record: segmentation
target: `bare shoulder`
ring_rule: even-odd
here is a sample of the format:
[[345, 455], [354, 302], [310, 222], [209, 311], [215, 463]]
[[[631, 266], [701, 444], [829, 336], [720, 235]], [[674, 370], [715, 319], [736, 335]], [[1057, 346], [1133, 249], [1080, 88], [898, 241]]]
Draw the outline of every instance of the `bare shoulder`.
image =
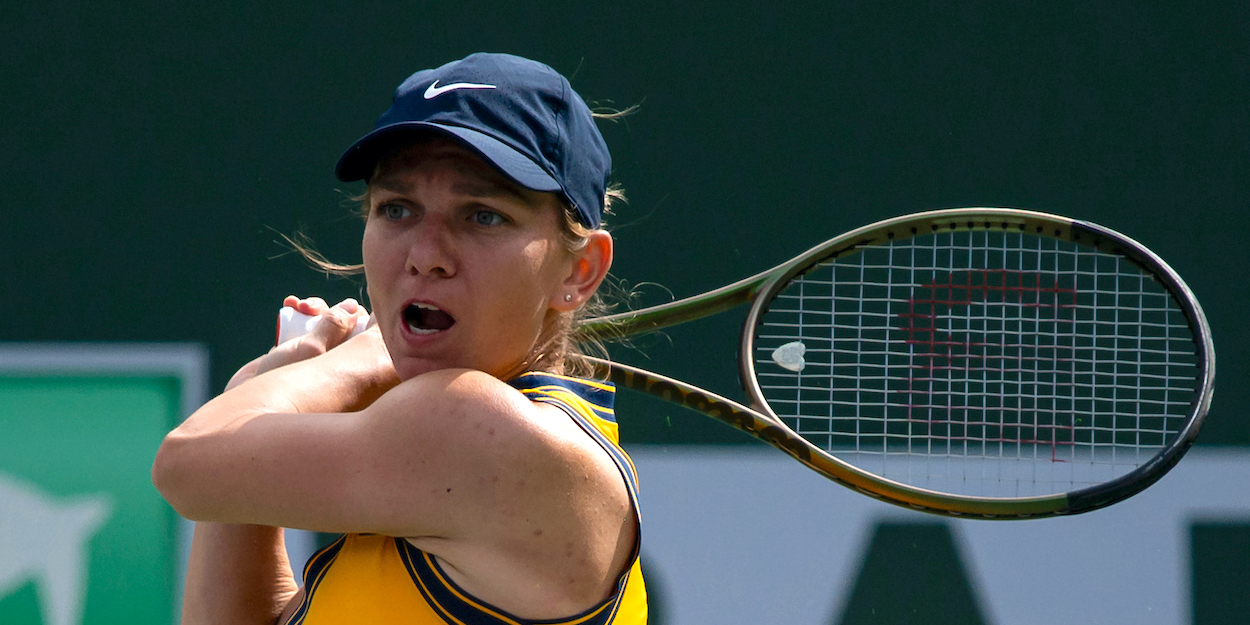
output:
[[412, 502], [423, 506], [426, 527], [394, 528], [415, 546], [438, 557], [454, 581], [483, 600], [537, 617], [567, 615], [585, 609], [607, 596], [630, 561], [637, 536], [636, 515], [621, 472], [606, 451], [559, 408], [531, 401], [515, 388], [481, 372], [445, 369], [406, 381], [374, 405], [380, 438], [394, 446], [385, 454], [389, 458], [407, 457], [413, 484], [421, 484], [426, 493]]
[[530, 401], [520, 391], [486, 373], [450, 369], [428, 373], [401, 384], [371, 406], [369, 420], [377, 430], [368, 438], [380, 447], [371, 457], [390, 464], [387, 471], [402, 484], [423, 486], [422, 507], [434, 504], [451, 516], [462, 510], [466, 518], [448, 519], [440, 531], [393, 532], [397, 535], [457, 539], [457, 532], [471, 532], [478, 537], [484, 532], [517, 532], [517, 521], [538, 521], [547, 516], [565, 518], [569, 507], [601, 506], [610, 501], [628, 504], [628, 495], [618, 470], [605, 451], [563, 412], [551, 406]]
[[521, 463], [517, 466], [538, 465], [594, 449], [583, 444], [575, 423], [550, 407], [532, 402], [516, 389], [492, 376], [478, 371], [449, 369], [428, 373], [409, 380], [385, 395], [369, 408], [370, 419], [398, 442], [420, 443], [425, 454], [437, 454], [447, 461], [450, 453], [464, 454], [455, 463], [462, 469], [468, 463], [487, 468], [503, 463]]

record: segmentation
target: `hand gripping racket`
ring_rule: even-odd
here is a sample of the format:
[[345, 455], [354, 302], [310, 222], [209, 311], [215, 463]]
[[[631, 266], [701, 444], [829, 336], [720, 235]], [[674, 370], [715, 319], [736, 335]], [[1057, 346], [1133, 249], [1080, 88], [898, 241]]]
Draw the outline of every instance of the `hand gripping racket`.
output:
[[683, 323], [751, 302], [740, 341], [740, 373], [750, 407], [672, 379], [622, 364], [591, 358], [617, 386], [638, 390], [701, 412], [764, 440], [838, 483], [893, 503], [940, 514], [989, 518], [1026, 518], [1087, 512], [1120, 501], [1148, 487], [1174, 466], [1193, 443], [1212, 397], [1214, 353], [1207, 321], [1191, 291], [1171, 268], [1141, 244], [1102, 226], [1036, 212], [991, 207], [933, 211], [889, 219], [838, 236], [773, 269], [703, 295], [585, 322], [582, 331], [604, 336], [623, 336]]
[[[280, 344], [309, 332], [318, 324], [321, 318], [319, 315], [307, 315], [297, 312], [294, 308], [282, 307], [279, 312], [276, 333], [275, 345]], [[349, 336], [354, 336], [366, 330], [370, 319], [369, 315], [361, 315], [356, 317], [356, 324]]]

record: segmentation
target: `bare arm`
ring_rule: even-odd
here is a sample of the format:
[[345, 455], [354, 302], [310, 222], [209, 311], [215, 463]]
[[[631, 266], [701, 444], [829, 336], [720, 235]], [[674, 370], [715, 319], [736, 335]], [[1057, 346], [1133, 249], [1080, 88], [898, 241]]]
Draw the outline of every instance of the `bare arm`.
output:
[[[453, 566], [463, 587], [500, 606], [519, 596], [531, 596], [540, 576], [550, 578], [549, 595], [582, 609], [612, 586], [632, 542], [632, 511], [618, 472], [606, 455], [567, 417], [552, 407], [535, 405], [506, 384], [486, 374], [467, 370], [438, 370], [393, 386], [373, 359], [383, 352], [376, 331], [369, 331], [319, 356], [258, 375], [208, 403], [165, 440], [153, 471], [158, 488], [182, 515], [201, 521], [293, 527], [332, 532], [365, 532], [408, 537]], [[593, 588], [567, 588], [553, 581], [569, 579], [567, 550], [549, 547], [557, 539], [581, 555], [577, 566], [592, 568]]]
[[182, 625], [213, 625], [224, 623], [243, 625], [272, 625], [297, 591], [298, 586], [286, 553], [282, 528], [268, 526], [198, 522], [195, 526], [183, 600]]
[[[262, 525], [196, 522], [189, 561], [182, 610], [182, 622], [186, 625], [229, 623], [268, 625], [276, 622], [279, 615], [297, 592], [298, 585], [286, 552], [282, 528]], [[334, 327], [327, 327], [322, 334], [301, 345], [286, 345], [248, 363], [234, 375], [225, 390], [229, 392], [258, 374], [324, 352], [326, 345], [335, 345], [339, 339]], [[304, 308], [306, 312], [315, 313], [325, 310], [324, 303], [317, 300]], [[154, 469], [154, 478], [159, 476], [159, 463]]]
[[[154, 472], [157, 486], [181, 515], [197, 521], [264, 524], [332, 532], [366, 532], [400, 536], [449, 536], [475, 527], [507, 500], [519, 500], [545, 481], [539, 474], [550, 470], [551, 448], [568, 427], [567, 419], [537, 419], [539, 409], [510, 387], [484, 373], [462, 370], [439, 370], [408, 381], [360, 411], [330, 412], [334, 407], [355, 408], [337, 386], [352, 375], [339, 365], [350, 360], [357, 341], [370, 337], [367, 333], [322, 356], [266, 373], [209, 402], [167, 437], [159, 452]], [[534, 473], [521, 490], [504, 478]], [[553, 422], [561, 431], [548, 431]]]

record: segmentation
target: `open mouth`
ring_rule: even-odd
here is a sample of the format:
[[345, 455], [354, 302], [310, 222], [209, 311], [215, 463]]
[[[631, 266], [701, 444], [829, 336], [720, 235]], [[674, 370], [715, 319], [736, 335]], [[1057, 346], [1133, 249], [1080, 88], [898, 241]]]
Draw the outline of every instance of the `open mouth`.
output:
[[405, 323], [410, 331], [416, 334], [430, 334], [448, 329], [455, 323], [455, 319], [440, 309], [432, 305], [421, 303], [413, 303], [406, 307], [403, 314]]

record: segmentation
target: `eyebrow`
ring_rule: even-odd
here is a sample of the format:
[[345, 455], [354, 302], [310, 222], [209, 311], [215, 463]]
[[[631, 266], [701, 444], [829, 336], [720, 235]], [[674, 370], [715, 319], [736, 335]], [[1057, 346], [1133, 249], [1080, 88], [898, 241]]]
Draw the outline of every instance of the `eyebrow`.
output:
[[453, 192], [475, 197], [511, 197], [527, 207], [531, 207], [532, 200], [512, 184], [508, 184], [485, 181], [463, 182], [453, 184]]

